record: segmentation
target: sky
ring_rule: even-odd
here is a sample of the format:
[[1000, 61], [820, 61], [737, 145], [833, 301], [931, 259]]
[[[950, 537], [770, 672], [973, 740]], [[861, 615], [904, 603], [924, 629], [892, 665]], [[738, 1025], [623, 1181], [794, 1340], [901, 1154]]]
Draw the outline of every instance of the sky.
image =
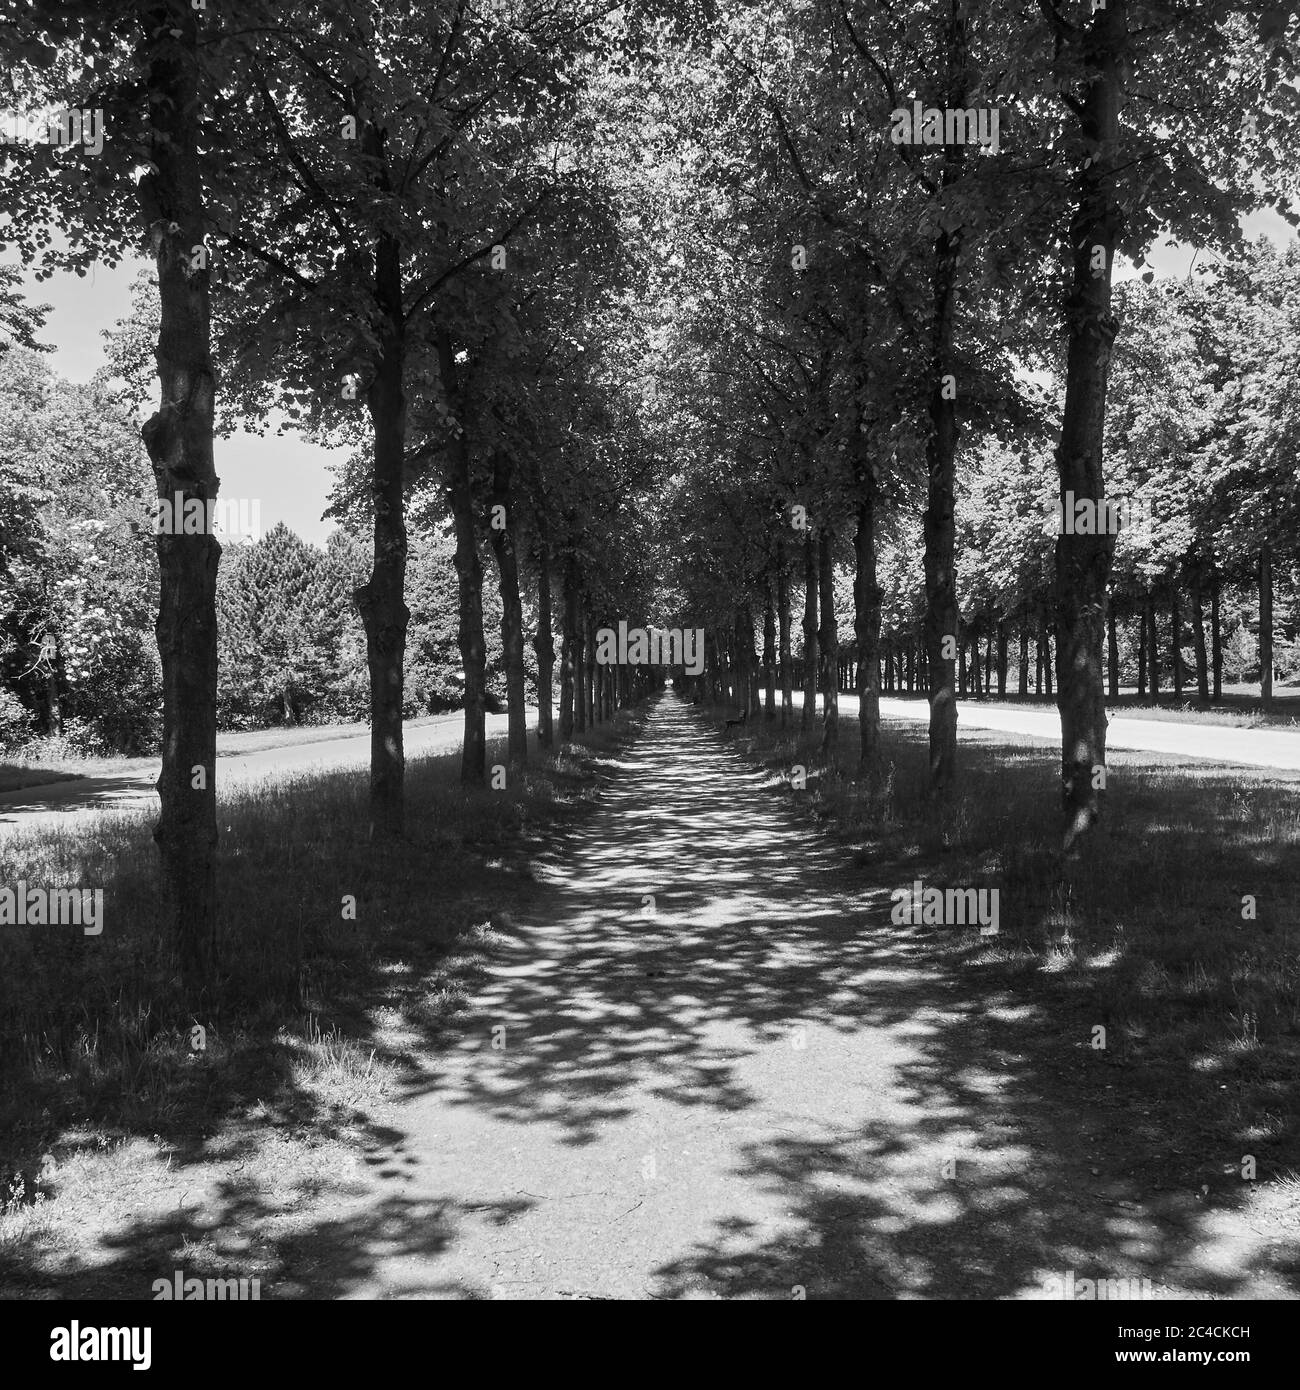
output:
[[[280, 438], [272, 430], [263, 437], [242, 433], [215, 441], [215, 462], [223, 499], [258, 501], [262, 535], [281, 520], [305, 540], [323, 545], [335, 524], [321, 519], [334, 478], [328, 467], [332, 459], [341, 463], [346, 451], [323, 449], [289, 432]], [[102, 332], [130, 314], [130, 285], [147, 261], [130, 257], [111, 269], [101, 264], [89, 270], [84, 279], [72, 274], [58, 274], [38, 283], [33, 272], [24, 272], [25, 297], [32, 303], [47, 303], [54, 306], [38, 339], [55, 347], [47, 359], [52, 369], [65, 379], [85, 383], [104, 362]], [[18, 265], [12, 253], [0, 259]]]
[[[303, 538], [322, 545], [335, 525], [321, 518], [334, 479], [328, 464], [342, 453], [321, 448], [290, 432], [278, 437], [273, 430], [263, 437], [243, 433], [215, 442], [216, 467], [224, 499], [258, 501], [262, 534], [281, 521]], [[92, 268], [84, 278], [62, 273], [38, 283], [33, 272], [24, 271], [25, 292], [30, 302], [53, 305], [40, 340], [55, 346], [49, 360], [54, 371], [69, 380], [85, 383], [104, 362], [102, 332], [130, 313], [130, 284], [146, 261], [130, 257], [111, 269], [102, 265]], [[1148, 253], [1148, 264], [1161, 276], [1184, 276], [1198, 255], [1192, 247], [1169, 241]], [[1241, 225], [1250, 239], [1266, 234], [1281, 247], [1296, 235], [1282, 217], [1274, 212], [1249, 214]], [[1142, 273], [1132, 266], [1119, 266], [1114, 277], [1118, 282]], [[13, 252], [0, 259], [17, 264]]]

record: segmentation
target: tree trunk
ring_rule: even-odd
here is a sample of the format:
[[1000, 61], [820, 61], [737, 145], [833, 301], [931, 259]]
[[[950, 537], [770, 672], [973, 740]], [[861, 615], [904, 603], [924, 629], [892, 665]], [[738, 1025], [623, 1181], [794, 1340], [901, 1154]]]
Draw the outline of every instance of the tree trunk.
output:
[[514, 766], [527, 762], [526, 685], [522, 604], [520, 594], [515, 524], [511, 498], [512, 460], [507, 451], [498, 450], [494, 460], [492, 507], [488, 531], [497, 566], [502, 607], [501, 629], [507, 684], [508, 730], [508, 762]]
[[[457, 418], [460, 428], [450, 449], [451, 476], [448, 489], [456, 540], [455, 563], [458, 579], [459, 607], [458, 640], [463, 669], [464, 728], [461, 763], [461, 784], [480, 787], [486, 783], [486, 701], [487, 691], [486, 644], [483, 629], [482, 594], [483, 572], [474, 513], [472, 457], [469, 442], [469, 419]], [[440, 367], [445, 392], [460, 417], [464, 415], [454, 353], [448, 331], [442, 330], [438, 335]], [[397, 497], [401, 496], [401, 460], [397, 466]]]
[[1220, 701], [1222, 697], [1222, 652], [1221, 629], [1221, 578], [1216, 569], [1211, 572], [1211, 624], [1213, 701]]
[[857, 692], [859, 701], [860, 768], [870, 776], [878, 776], [880, 763], [879, 652], [883, 591], [878, 582], [874, 524], [874, 498], [869, 480], [861, 481], [855, 537], [855, 633], [858, 651]]
[[[139, 53], [151, 122], [150, 157], [155, 168], [139, 182], [139, 207], [150, 233], [159, 284], [160, 322], [156, 354], [161, 406], [141, 429], [161, 500], [198, 498], [205, 511], [220, 489], [213, 458], [215, 379], [211, 358], [209, 272], [191, 269], [192, 251], [206, 232], [198, 142], [198, 92], [193, 58], [196, 16], [159, 3], [143, 13], [148, 35]], [[154, 836], [160, 855], [160, 918], [174, 949], [185, 997], [192, 1008], [200, 1008], [214, 979], [217, 960], [216, 897], [216, 729], [217, 653], [216, 582], [221, 547], [211, 533], [185, 535], [181, 527], [155, 538], [161, 578], [156, 635], [162, 670], [163, 722], [162, 765], [156, 785], [161, 805]], [[179, 24], [184, 34], [179, 44], [167, 32]]]
[[[961, 230], [944, 228], [936, 238], [933, 251], [931, 335], [929, 345], [930, 426], [926, 445], [927, 503], [923, 521], [924, 565], [926, 592], [925, 633], [930, 711], [928, 742], [931, 792], [944, 795], [955, 779], [958, 713], [956, 656], [961, 640], [955, 564], [955, 469], [959, 434], [955, 406], [955, 364], [953, 348], [957, 269], [961, 248]], [[950, 109], [964, 108], [967, 76], [965, 21], [960, 6], [951, 7], [948, 34], [950, 83], [946, 104]], [[944, 188], [958, 176], [965, 152], [964, 146], [946, 145], [939, 182]]]
[[786, 572], [784, 544], [778, 541], [777, 554], [777, 597], [781, 683], [781, 711], [780, 726], [783, 730], [791, 724], [793, 717], [793, 675], [791, 667], [791, 616], [788, 577]]
[[821, 748], [823, 758], [834, 760], [838, 750], [838, 674], [839, 646], [834, 602], [833, 539], [830, 529], [825, 529], [822, 535], [820, 547], [820, 612], [821, 622], [819, 637], [824, 669], [823, 695], [825, 718]]
[[999, 699], [1005, 699], [1007, 692], [1009, 658], [1008, 657], [1008, 635], [1005, 617], [998, 619], [997, 630], [997, 672], [998, 694]]
[[1158, 703], [1160, 694], [1160, 654], [1155, 603], [1153, 595], [1149, 590], [1146, 596], [1147, 637], [1148, 645], [1148, 673], [1151, 697], [1154, 703]]
[[1259, 560], [1259, 648], [1261, 691], [1261, 709], [1267, 711], [1271, 708], [1273, 689], [1273, 590], [1271, 544], [1261, 545]]
[[579, 706], [581, 713], [578, 726], [579, 731], [586, 731], [594, 725], [594, 716], [592, 694], [593, 640], [593, 626], [591, 618], [589, 597], [584, 593], [581, 598], [581, 609], [579, 659], [577, 665]]
[[747, 600], [742, 609], [743, 621], [744, 650], [746, 666], [746, 697], [747, 719], [752, 722], [760, 714], [762, 694], [762, 672], [755, 640], [755, 627], [752, 608]]
[[[1077, 115], [1091, 159], [1077, 173], [1078, 196], [1068, 235], [1073, 259], [1072, 289], [1064, 309], [1067, 335], [1066, 391], [1061, 436], [1056, 456], [1062, 508], [1067, 492], [1099, 504], [1105, 495], [1103, 456], [1106, 392], [1113, 341], [1118, 325], [1111, 312], [1113, 259], [1124, 218], [1114, 190], [1128, 33], [1127, 0], [1111, 0], [1075, 32], [1086, 83]], [[1056, 539], [1055, 610], [1057, 701], [1062, 723], [1062, 794], [1066, 850], [1100, 818], [1104, 792], [1093, 770], [1106, 764], [1106, 719], [1102, 669], [1106, 592], [1115, 539], [1108, 527], [1099, 535], [1060, 533]], [[1105, 265], [1094, 270], [1094, 258], [1099, 254]]]
[[805, 565], [805, 606], [803, 622], [804, 646], [803, 665], [803, 708], [801, 714], [801, 728], [806, 730], [812, 727], [815, 718], [818, 663], [818, 579], [817, 542], [811, 530], [806, 534], [804, 551]]
[[770, 580], [766, 589], [764, 619], [764, 644], [763, 661], [765, 681], [765, 718], [770, 721], [776, 718], [776, 625], [771, 585]]
[[1029, 627], [1027, 619], [1022, 616], [1020, 630], [1020, 648], [1018, 682], [1018, 694], [1022, 700], [1028, 697], [1028, 647]]
[[1173, 656], [1173, 678], [1175, 699], [1181, 702], [1183, 685], [1181, 654], [1182, 633], [1180, 604], [1177, 588], [1177, 575], [1171, 583], [1170, 607], [1171, 611], [1171, 648]]
[[562, 744], [571, 742], [576, 731], [578, 714], [577, 677], [580, 646], [578, 635], [579, 620], [578, 603], [578, 580], [575, 561], [571, 558], [565, 564], [563, 582], [563, 620], [561, 665], [560, 738]]
[[1109, 698], [1113, 702], [1117, 702], [1119, 697], [1119, 664], [1116, 622], [1113, 599], [1108, 601], [1107, 612]]
[[1191, 589], [1193, 638], [1197, 675], [1198, 701], [1201, 706], [1209, 705], [1209, 679], [1203, 603], [1203, 572], [1198, 565], [1191, 573]]
[[735, 613], [733, 624], [733, 639], [737, 670], [737, 680], [736, 699], [742, 716], [748, 721], [751, 712], [749, 708], [749, 691], [750, 687], [748, 663], [748, 643], [745, 637], [743, 625], [743, 608], [738, 608]]
[[554, 641], [552, 629], [550, 555], [548, 542], [543, 538], [540, 543], [538, 554], [538, 617], [534, 648], [537, 659], [538, 731], [539, 743], [543, 748], [551, 749], [554, 741], [553, 720], [553, 695]]
[[1141, 700], [1146, 700], [1148, 683], [1147, 678], [1147, 631], [1146, 610], [1144, 606], [1139, 612], [1138, 646], [1138, 695]]

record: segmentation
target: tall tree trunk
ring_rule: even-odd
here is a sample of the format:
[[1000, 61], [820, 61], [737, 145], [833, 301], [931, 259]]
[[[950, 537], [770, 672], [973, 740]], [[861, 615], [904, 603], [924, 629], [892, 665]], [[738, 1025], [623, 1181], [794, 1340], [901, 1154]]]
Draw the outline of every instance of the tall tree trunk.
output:
[[1029, 677], [1028, 672], [1028, 649], [1029, 627], [1027, 617], [1022, 616], [1020, 628], [1020, 647], [1018, 681], [1018, 694], [1023, 699], [1027, 698]]
[[552, 628], [552, 603], [549, 544], [544, 536], [540, 542], [538, 552], [538, 616], [534, 648], [537, 659], [538, 729], [539, 743], [543, 748], [551, 749], [554, 741], [553, 720], [553, 700], [554, 640]]
[[1152, 701], [1158, 704], [1160, 695], [1160, 654], [1156, 610], [1154, 596], [1150, 590], [1146, 596], [1147, 638], [1148, 646], [1148, 674]]
[[[219, 493], [213, 455], [215, 380], [211, 357], [209, 272], [191, 268], [192, 251], [206, 231], [198, 146], [198, 93], [195, 71], [196, 15], [157, 3], [141, 13], [148, 34], [137, 55], [149, 96], [151, 171], [139, 181], [139, 207], [149, 234], [159, 280], [160, 320], [156, 357], [161, 406], [141, 429], [160, 499], [198, 499], [203, 507]], [[216, 889], [216, 732], [217, 650], [216, 583], [221, 546], [210, 532], [186, 535], [180, 527], [155, 539], [160, 571], [160, 603], [155, 632], [162, 669], [163, 723], [162, 764], [156, 785], [161, 805], [154, 836], [160, 855], [160, 916], [173, 947], [186, 999], [196, 1009], [205, 1000], [217, 966]], [[167, 31], [181, 28], [179, 44]]]
[[573, 636], [574, 670], [574, 720], [575, 734], [584, 733], [587, 727], [587, 718], [585, 688], [586, 681], [585, 642], [585, 595], [580, 587], [576, 596], [576, 623]]
[[1108, 600], [1107, 613], [1109, 698], [1113, 702], [1117, 702], [1119, 697], [1119, 665], [1116, 617], [1113, 598]]
[[765, 593], [764, 628], [764, 645], [763, 660], [765, 683], [765, 718], [770, 721], [776, 718], [776, 625], [771, 582], [769, 578]]
[[1213, 701], [1220, 701], [1222, 697], [1222, 651], [1221, 628], [1221, 577], [1216, 567], [1211, 572], [1211, 627], [1212, 657]]
[[[474, 509], [472, 456], [469, 441], [469, 420], [459, 417], [460, 428], [450, 450], [451, 475], [448, 490], [456, 540], [455, 563], [458, 579], [459, 608], [458, 641], [463, 669], [464, 728], [461, 763], [461, 783], [467, 786], [484, 786], [486, 779], [486, 709], [487, 689], [486, 644], [483, 628], [482, 594], [483, 574]], [[459, 414], [464, 414], [456, 363], [449, 333], [442, 329], [438, 335], [440, 368], [446, 394]], [[401, 495], [401, 469], [399, 460], [396, 485], [399, 502]], [[400, 658], [396, 667], [400, 681], [401, 667]]]
[[1147, 610], [1144, 606], [1137, 615], [1137, 699], [1147, 699]]
[[1201, 706], [1209, 705], [1209, 679], [1203, 601], [1203, 570], [1198, 564], [1191, 572], [1191, 589], [1193, 638], [1197, 675], [1198, 701]]
[[821, 748], [822, 757], [834, 759], [838, 750], [838, 676], [839, 646], [834, 601], [833, 538], [830, 529], [825, 529], [821, 538], [819, 563], [821, 624], [819, 633], [824, 669], [824, 699], [825, 719]]
[[755, 627], [752, 608], [747, 600], [742, 609], [743, 623], [744, 657], [746, 665], [746, 699], [747, 719], [753, 721], [760, 713], [762, 677], [758, 652], [755, 640]]
[[[1099, 504], [1105, 495], [1103, 455], [1106, 392], [1113, 341], [1118, 325], [1112, 314], [1112, 274], [1115, 249], [1123, 224], [1123, 214], [1115, 193], [1121, 108], [1128, 36], [1127, 0], [1110, 0], [1072, 34], [1087, 79], [1076, 112], [1089, 159], [1077, 172], [1077, 200], [1068, 236], [1073, 259], [1072, 287], [1065, 309], [1067, 340], [1066, 389], [1061, 435], [1056, 457], [1062, 508], [1068, 492]], [[1055, 609], [1057, 700], [1062, 726], [1062, 794], [1066, 850], [1101, 817], [1104, 779], [1093, 774], [1106, 763], [1106, 719], [1102, 669], [1106, 592], [1115, 539], [1108, 527], [1099, 535], [1060, 533], [1056, 542]]]
[[1000, 617], [997, 626], [997, 672], [998, 694], [999, 699], [1005, 699], [1007, 694], [1008, 672], [1008, 638], [1007, 625], [1005, 617]]
[[586, 684], [588, 721], [589, 727], [594, 728], [600, 718], [596, 698], [596, 674], [598, 667], [596, 659], [595, 633], [597, 629], [594, 612], [589, 606], [586, 611], [585, 644], [587, 676]]
[[793, 675], [791, 667], [791, 615], [788, 577], [786, 572], [784, 542], [777, 541], [777, 597], [781, 683], [781, 713], [780, 726], [783, 730], [789, 726], [793, 718]]
[[591, 600], [585, 593], [581, 598], [581, 627], [577, 629], [582, 633], [578, 650], [578, 707], [583, 713], [578, 721], [578, 730], [585, 731], [596, 722], [591, 706], [591, 672], [592, 662], [591, 639]]
[[883, 591], [878, 581], [874, 525], [874, 497], [869, 479], [859, 479], [860, 490], [855, 537], [855, 634], [858, 652], [857, 691], [859, 702], [860, 768], [870, 776], [878, 776], [880, 761], [879, 653]]
[[1177, 575], [1175, 575], [1171, 583], [1170, 605], [1171, 613], [1171, 647], [1174, 665], [1173, 676], [1175, 700], [1181, 701], [1183, 685], [1181, 651], [1182, 631], [1180, 603], [1177, 586]]
[[497, 566], [502, 607], [501, 629], [507, 684], [508, 732], [508, 761], [515, 765], [527, 763], [526, 683], [522, 605], [520, 593], [515, 523], [511, 497], [512, 461], [508, 451], [498, 450], [494, 459], [492, 502], [488, 532]]
[[576, 731], [579, 708], [577, 692], [580, 643], [578, 635], [579, 617], [578, 580], [575, 560], [571, 557], [565, 563], [563, 578], [563, 622], [561, 663], [560, 738], [562, 744], [571, 742]]
[[1266, 543], [1259, 550], [1259, 649], [1261, 680], [1261, 707], [1265, 712], [1271, 708], [1273, 689], [1273, 650], [1274, 644], [1272, 558], [1270, 544]]
[[[929, 736], [930, 791], [943, 796], [955, 779], [958, 712], [956, 655], [961, 639], [955, 563], [955, 473], [959, 431], [955, 404], [956, 366], [953, 344], [957, 297], [957, 276], [962, 237], [960, 228], [942, 228], [934, 241], [931, 286], [932, 317], [929, 347], [929, 427], [926, 447], [927, 501], [923, 524], [926, 600], [925, 633], [930, 709]], [[948, 88], [945, 105], [950, 109], [964, 109], [969, 73], [965, 12], [955, 3], [948, 9], [947, 54]], [[943, 190], [960, 177], [966, 147], [954, 144], [945, 146], [939, 182]]]
[[818, 664], [818, 571], [816, 538], [811, 530], [806, 534], [804, 547], [805, 571], [805, 605], [803, 623], [804, 645], [803, 668], [803, 708], [801, 714], [801, 728], [806, 730], [812, 727], [815, 718]]

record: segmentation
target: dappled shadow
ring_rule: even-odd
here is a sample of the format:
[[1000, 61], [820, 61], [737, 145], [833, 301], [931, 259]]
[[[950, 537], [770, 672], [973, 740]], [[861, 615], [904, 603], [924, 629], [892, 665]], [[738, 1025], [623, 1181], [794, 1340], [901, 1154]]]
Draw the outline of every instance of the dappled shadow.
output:
[[0, 827], [22, 828], [33, 814], [48, 813], [71, 814], [85, 810], [138, 810], [147, 805], [145, 798], [154, 793], [155, 774], [96, 775], [72, 778], [65, 774], [61, 779], [0, 794]]
[[[224, 1187], [210, 1204], [220, 1225], [245, 1233], [262, 1258], [264, 1297], [694, 1297], [967, 1298], [1042, 1297], [1052, 1276], [1148, 1280], [1159, 1292], [1215, 1296], [1300, 1289], [1290, 1231], [1253, 1241], [1224, 1226], [1246, 1187], [1224, 1170], [1254, 1151], [1265, 1179], [1279, 1166], [1248, 1112], [1224, 1109], [1223, 1073], [1189, 1056], [1182, 1091], [1167, 1097], [1117, 1048], [1093, 1050], [1096, 976], [1082, 970], [1050, 989], [1001, 963], [993, 943], [954, 928], [892, 925], [889, 894], [928, 872], [901, 842], [861, 860], [770, 794], [771, 775], [743, 762], [702, 715], [667, 696], [638, 740], [603, 760], [601, 804], [505, 861], [526, 888], [511, 931], [489, 948], [466, 1009], [437, 1026], [411, 1013], [430, 1048], [381, 1126], [366, 1122], [367, 1154], [355, 1181], [310, 1191], [314, 1215], [294, 1223], [253, 1185]], [[59, 1274], [60, 1295], [95, 1285], [146, 1298], [139, 1279], [167, 1277], [179, 1227], [128, 1221], [97, 1269]], [[999, 765], [1006, 796], [1042, 773], [1048, 754], [1024, 748]], [[920, 733], [897, 748], [924, 756]]]
[[[677, 1247], [642, 1292], [673, 1298], [706, 1288], [726, 1296], [787, 1296], [795, 1284], [818, 1296], [1036, 1297], [1054, 1271], [1108, 1278], [1149, 1277], [1155, 1285], [1226, 1295], [1247, 1283], [1249, 1263], [1292, 1285], [1294, 1254], [1239, 1251], [1241, 1263], [1217, 1264], [1206, 1212], [1233, 1206], [1244, 1186], [1221, 1175], [1241, 1155], [1244, 1136], [1205, 1133], [1203, 1105], [1220, 1083], [1191, 1075], [1177, 1111], [1160, 1105], [1123, 1061], [1090, 1047], [1096, 1011], [1085, 976], [1062, 998], [1022, 998], [1000, 978], [978, 936], [953, 966], [941, 958], [954, 929], [892, 926], [888, 890], [910, 884], [917, 871], [914, 855], [851, 870], [842, 849], [759, 794], [765, 775], [741, 763], [703, 719], [669, 699], [618, 765], [620, 774], [577, 845], [534, 863], [550, 893], [489, 971], [444, 1055], [413, 1084], [399, 1123], [418, 1142], [450, 1140], [465, 1190], [490, 1190], [503, 1148], [526, 1141], [530, 1158], [512, 1168], [536, 1187], [586, 1188], [636, 1203], [652, 1226], [624, 1228], [646, 1250]], [[705, 1132], [711, 1137], [662, 1182], [636, 1166]], [[595, 1225], [590, 1232], [592, 1266], [609, 1261], [620, 1236]]]

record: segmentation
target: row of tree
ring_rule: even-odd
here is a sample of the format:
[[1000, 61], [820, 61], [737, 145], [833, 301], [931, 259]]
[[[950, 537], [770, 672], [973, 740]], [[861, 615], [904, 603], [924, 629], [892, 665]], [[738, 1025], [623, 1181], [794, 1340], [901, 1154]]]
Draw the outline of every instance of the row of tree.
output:
[[[462, 777], [483, 783], [487, 661], [483, 605], [485, 552], [498, 575], [512, 760], [526, 757], [523, 590], [536, 584], [539, 689], [551, 691], [552, 627], [561, 629], [560, 730], [633, 691], [592, 664], [593, 629], [622, 616], [733, 631], [747, 667], [770, 579], [781, 650], [789, 648], [789, 576], [803, 570], [805, 645], [832, 674], [838, 666], [833, 537], [851, 542], [863, 757], [877, 759], [884, 550], [920, 533], [933, 786], [953, 782], [963, 593], [957, 578], [958, 458], [970, 443], [1020, 454], [1049, 432], [1058, 496], [1100, 505], [1116, 315], [1111, 284], [1118, 254], [1141, 260], [1161, 228], [1198, 244], [1239, 242], [1238, 213], [1294, 192], [1295, 20], [1287, 4], [1050, 0], [1023, 6], [812, 0], [807, 5], [632, 2], [613, 11], [573, 0], [411, 6], [392, 0], [328, 0], [288, 10], [270, 0], [0, 0], [9, 105], [102, 110], [104, 147], [8, 144], [0, 155], [0, 240], [46, 271], [114, 260], [144, 232], [156, 266], [157, 331], [123, 338], [114, 368], [124, 382], [156, 381], [156, 406], [142, 430], [159, 498], [215, 500], [214, 433], [278, 413], [293, 426], [352, 449], [334, 496], [335, 514], [370, 533], [369, 573], [354, 591], [365, 633], [372, 737], [371, 834], [402, 835], [408, 527], [452, 523], [465, 715]], [[159, 843], [164, 904], [188, 988], [201, 994], [214, 966], [219, 543], [211, 533], [157, 536], [163, 733]], [[1114, 534], [1079, 531], [1055, 536], [1049, 578], [1068, 844], [1097, 817], [1105, 751], [1104, 650]], [[1000, 111], [998, 146], [899, 142], [893, 113], [916, 102], [940, 112]], [[1279, 445], [1261, 414], [1222, 411], [1197, 446], [1214, 453], [1226, 428], [1246, 447]], [[828, 751], [835, 745], [835, 679], [826, 680]]]
[[[804, 642], [817, 642], [827, 709], [824, 747], [836, 745], [834, 547], [852, 545], [862, 761], [878, 765], [880, 643], [924, 636], [933, 789], [953, 783], [959, 666], [972, 632], [1024, 624], [1054, 647], [1067, 848], [1098, 818], [1102, 800], [1110, 617], [1170, 604], [1180, 649], [1184, 622], [1228, 583], [1259, 585], [1261, 660], [1269, 693], [1274, 558], [1294, 555], [1294, 386], [1281, 364], [1295, 332], [1295, 262], [1242, 244], [1239, 215], [1273, 201], [1294, 221], [1295, 172], [1283, 136], [1296, 108], [1292, 15], [1280, 7], [1170, 7], [1121, 1], [1086, 11], [1050, 2], [1012, 15], [981, 4], [888, 7], [831, 0], [786, 13], [748, 7], [703, 24], [669, 79], [693, 136], [680, 169], [660, 171], [679, 240], [698, 249], [677, 267], [674, 356], [692, 468], [680, 470], [672, 510], [686, 538], [677, 572], [683, 612], [702, 612], [715, 630], [737, 632], [738, 664], [751, 667], [759, 613], [772, 604], [778, 649], [788, 642], [790, 591], [802, 575]], [[1226, 250], [1228, 267], [1168, 292], [1147, 268], [1131, 291], [1111, 291], [1119, 255], [1141, 267], [1159, 231]], [[916, 102], [938, 114], [1000, 110], [1000, 148], [891, 139], [890, 116]], [[1155, 536], [1103, 526], [1046, 527], [1046, 503], [1098, 512], [1112, 499], [1154, 503]], [[926, 599], [918, 615], [908, 571], [918, 549]]]

